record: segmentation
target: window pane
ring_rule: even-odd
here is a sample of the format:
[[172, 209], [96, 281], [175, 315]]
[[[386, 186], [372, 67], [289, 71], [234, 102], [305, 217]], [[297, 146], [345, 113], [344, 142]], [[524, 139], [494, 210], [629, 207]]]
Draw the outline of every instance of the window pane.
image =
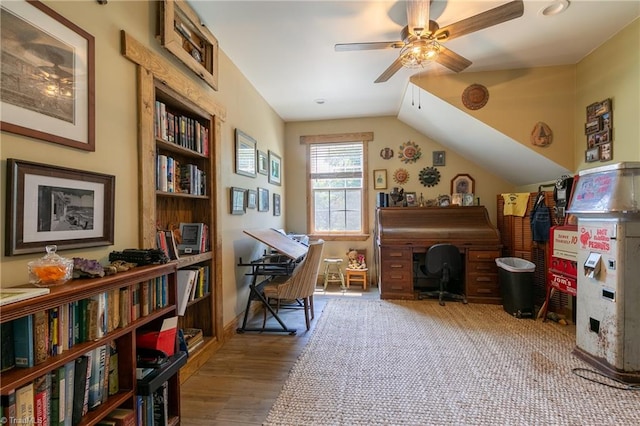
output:
[[310, 225], [313, 232], [363, 232], [362, 215], [363, 208], [362, 201], [364, 158], [364, 143], [348, 143], [334, 143], [313, 144], [309, 146], [310, 181], [312, 190], [313, 210], [314, 223]]

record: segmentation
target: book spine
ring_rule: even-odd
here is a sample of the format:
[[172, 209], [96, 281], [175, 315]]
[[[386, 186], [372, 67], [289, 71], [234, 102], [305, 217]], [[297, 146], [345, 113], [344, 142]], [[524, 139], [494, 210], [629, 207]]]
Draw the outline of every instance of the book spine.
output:
[[12, 323], [14, 330], [14, 345], [15, 363], [17, 367], [24, 367], [28, 368], [34, 366], [34, 321], [33, 314], [16, 319]]
[[48, 315], [46, 311], [41, 311], [34, 314], [34, 363], [37, 365], [46, 361], [49, 353], [49, 338]]
[[0, 414], [6, 419], [15, 419], [17, 414], [16, 407], [16, 394], [15, 390], [11, 390], [5, 395], [1, 395], [0, 399], [2, 407], [2, 411]]
[[66, 381], [66, 371], [64, 366], [56, 369], [52, 372], [51, 383], [50, 421], [51, 426], [60, 426], [64, 424], [66, 410], [65, 403]]
[[73, 422], [74, 393], [74, 388], [75, 368], [76, 362], [72, 361], [64, 365], [65, 371], [65, 398], [64, 405], [65, 409], [64, 426], [72, 426]]
[[108, 386], [108, 390], [107, 394], [110, 396], [117, 394], [119, 390], [119, 381], [118, 358], [118, 353], [116, 344], [112, 341], [109, 346], [110, 358], [109, 365]]
[[15, 394], [16, 402], [16, 418], [26, 423], [32, 422], [35, 418], [35, 411], [34, 400], [35, 396], [33, 383], [30, 383], [16, 390]]
[[14, 329], [13, 322], [7, 322], [0, 324], [0, 333], [2, 345], [0, 347], [0, 371], [8, 371], [16, 366]]

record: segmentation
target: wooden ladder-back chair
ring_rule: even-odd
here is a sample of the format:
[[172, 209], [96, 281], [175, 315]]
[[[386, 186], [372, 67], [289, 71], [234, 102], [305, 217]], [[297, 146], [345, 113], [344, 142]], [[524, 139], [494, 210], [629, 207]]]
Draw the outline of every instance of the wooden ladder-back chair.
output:
[[[281, 301], [286, 300], [297, 301], [302, 300], [307, 330], [310, 328], [310, 320], [314, 318], [313, 295], [316, 289], [317, 279], [322, 259], [322, 252], [324, 243], [323, 239], [310, 243], [308, 251], [304, 258], [289, 276], [278, 276], [264, 286], [263, 291], [268, 304], [272, 298], [277, 301], [276, 312], [279, 310]], [[263, 329], [266, 322], [267, 309], [264, 310]]]

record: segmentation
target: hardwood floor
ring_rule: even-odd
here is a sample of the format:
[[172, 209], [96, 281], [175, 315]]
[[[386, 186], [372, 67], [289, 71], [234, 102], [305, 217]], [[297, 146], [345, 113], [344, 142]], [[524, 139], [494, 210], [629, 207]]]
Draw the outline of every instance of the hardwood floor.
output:
[[[181, 425], [261, 425], [278, 395], [291, 369], [307, 342], [328, 300], [336, 297], [379, 298], [379, 293], [376, 287], [364, 291], [359, 287], [353, 287], [343, 293], [337, 285], [328, 287], [326, 292], [319, 289], [314, 296], [315, 318], [311, 323], [311, 331], [306, 330], [303, 311], [299, 310], [281, 310], [281, 316], [288, 327], [297, 328], [297, 334], [293, 336], [286, 333], [254, 333], [236, 334], [197, 372], [181, 386]], [[262, 314], [254, 315], [252, 323], [260, 327], [262, 322]], [[272, 323], [277, 327], [277, 323], [271, 317], [268, 325]], [[345, 324], [345, 330], [350, 325]]]

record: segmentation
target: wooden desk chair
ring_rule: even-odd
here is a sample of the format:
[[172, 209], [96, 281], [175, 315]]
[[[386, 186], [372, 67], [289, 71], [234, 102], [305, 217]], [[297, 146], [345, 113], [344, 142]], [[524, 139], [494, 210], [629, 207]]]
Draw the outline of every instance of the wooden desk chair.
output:
[[[280, 309], [282, 301], [294, 301], [297, 303], [302, 299], [302, 307], [304, 311], [307, 331], [310, 327], [310, 320], [314, 318], [313, 297], [316, 286], [320, 265], [322, 258], [323, 240], [319, 240], [310, 244], [308, 251], [304, 258], [289, 276], [278, 276], [264, 286], [263, 291], [268, 304], [272, 299], [276, 299], [276, 313]], [[263, 329], [266, 323], [267, 309], [264, 309]]]

